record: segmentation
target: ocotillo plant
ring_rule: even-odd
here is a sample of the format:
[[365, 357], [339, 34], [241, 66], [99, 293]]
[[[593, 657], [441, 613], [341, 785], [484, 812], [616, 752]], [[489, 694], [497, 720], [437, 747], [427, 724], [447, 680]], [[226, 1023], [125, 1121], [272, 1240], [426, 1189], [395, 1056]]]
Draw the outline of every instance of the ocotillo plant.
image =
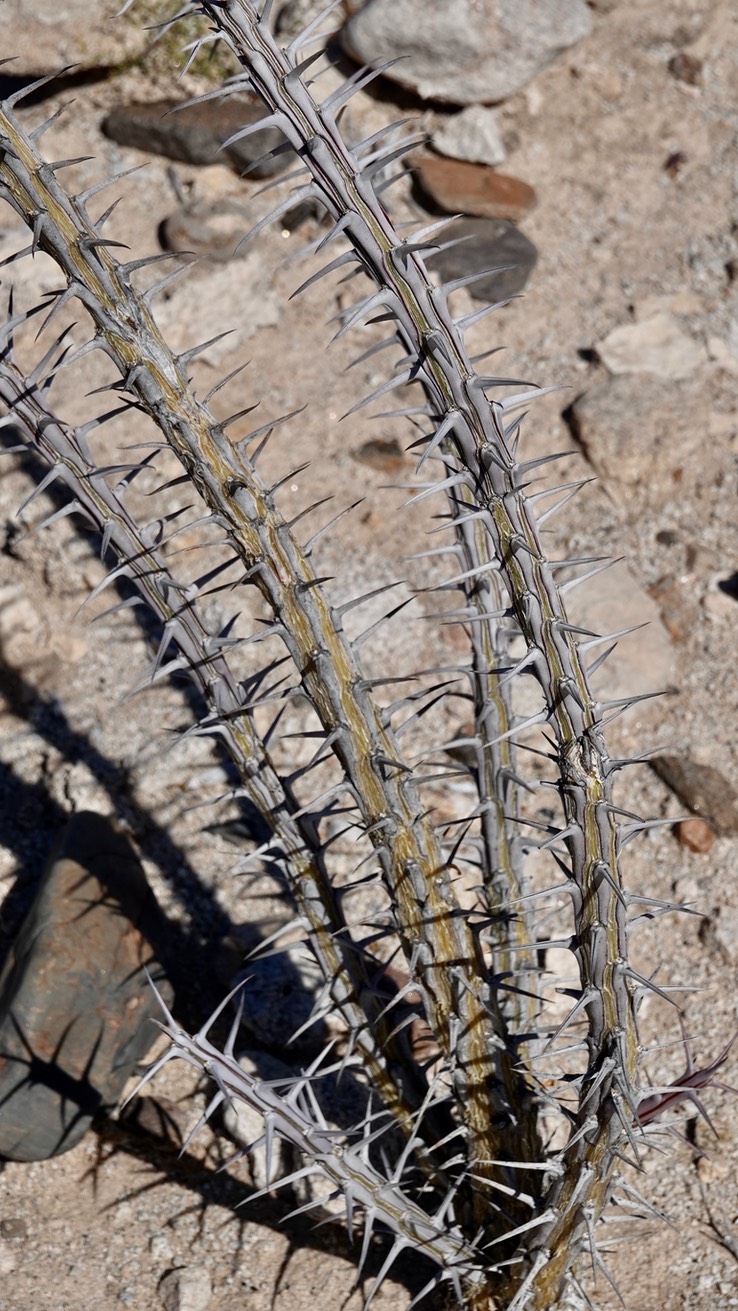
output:
[[[628, 894], [619, 866], [622, 849], [647, 824], [619, 810], [612, 793], [619, 762], [609, 756], [603, 730], [628, 702], [596, 700], [589, 686], [588, 653], [619, 635], [593, 636], [568, 621], [557, 574], [584, 562], [548, 560], [538, 530], [576, 486], [533, 488], [535, 470], [556, 458], [525, 460], [519, 413], [538, 392], [498, 393], [512, 380], [479, 374], [465, 347], [465, 333], [488, 309], [455, 319], [448, 298], [470, 279], [437, 286], [428, 270], [444, 235], [442, 222], [402, 235], [381, 200], [394, 163], [413, 145], [389, 127], [350, 149], [337, 126], [343, 105], [377, 73], [364, 70], [320, 102], [309, 81], [322, 52], [320, 19], [283, 49], [270, 32], [271, 0], [217, 0], [181, 10], [210, 22], [191, 50], [223, 40], [243, 68], [209, 96], [256, 92], [269, 116], [236, 136], [275, 126], [298, 158], [299, 183], [247, 237], [306, 198], [319, 202], [332, 224], [311, 251], [328, 260], [299, 290], [340, 268], [369, 278], [369, 290], [340, 315], [339, 336], [365, 323], [385, 322], [389, 335], [369, 348], [400, 351], [389, 379], [355, 408], [412, 382], [419, 389], [418, 499], [445, 493], [444, 546], [451, 570], [439, 589], [459, 596], [445, 617], [469, 633], [469, 659], [432, 673], [440, 681], [387, 704], [381, 689], [398, 679], [369, 677], [362, 668], [362, 635], [349, 641], [327, 583], [313, 571], [313, 551], [329, 524], [303, 542], [260, 472], [259, 454], [273, 424], [233, 443], [205, 400], [196, 397], [186, 366], [209, 342], [176, 356], [157, 327], [152, 303], [169, 277], [140, 293], [132, 276], [149, 261], [120, 262], [102, 230], [111, 210], [93, 221], [87, 205], [101, 186], [70, 196], [58, 180], [64, 161], [44, 163], [36, 146], [44, 128], [25, 134], [9, 100], [0, 113], [0, 192], [34, 234], [17, 259], [43, 250], [57, 262], [67, 284], [45, 302], [45, 330], [72, 300], [81, 303], [93, 325], [90, 340], [71, 350], [62, 332], [25, 376], [13, 354], [13, 331], [38, 309], [9, 314], [0, 366], [0, 397], [25, 441], [41, 454], [75, 510], [96, 525], [115, 561], [108, 580], [130, 579], [161, 622], [164, 636], [148, 682], [179, 670], [190, 673], [210, 709], [195, 731], [220, 737], [238, 773], [240, 787], [270, 827], [271, 839], [249, 858], [279, 866], [296, 910], [282, 940], [299, 933], [319, 962], [325, 981], [314, 1017], [335, 1013], [343, 1030], [332, 1056], [278, 1086], [243, 1073], [235, 1058], [237, 1020], [224, 1051], [210, 1043], [212, 1017], [194, 1037], [165, 1013], [171, 1048], [156, 1066], [180, 1056], [209, 1074], [218, 1086], [208, 1111], [230, 1098], [245, 1101], [264, 1116], [266, 1140], [282, 1136], [344, 1199], [349, 1229], [358, 1210], [363, 1224], [362, 1265], [374, 1230], [388, 1229], [394, 1239], [368, 1301], [403, 1248], [421, 1249], [437, 1266], [429, 1286], [450, 1284], [461, 1307], [540, 1311], [557, 1304], [583, 1248], [599, 1266], [596, 1225], [612, 1196], [617, 1162], [641, 1154], [644, 1124], [661, 1110], [660, 1095], [638, 1087], [636, 997], [649, 984], [628, 963], [629, 916], [648, 900]], [[456, 679], [473, 709], [474, 725], [460, 745], [478, 797], [461, 832], [433, 823], [423, 789], [444, 775], [436, 760], [410, 764], [400, 742], [409, 723]], [[197, 526], [173, 513], [139, 524], [125, 501], [136, 474], [160, 459], [155, 441], [143, 457], [112, 466], [95, 460], [96, 432], [112, 416], [128, 412], [132, 425], [149, 415], [204, 503]], [[575, 954], [580, 977], [566, 1021], [551, 1025], [538, 992], [538, 955], [546, 946], [536, 915], [552, 893], [569, 895], [571, 923], [562, 942]], [[48, 390], [59, 371], [96, 349], [118, 369], [121, 405], [73, 429], [52, 411]], [[562, 820], [530, 838], [520, 819], [521, 735], [545, 725], [545, 749], [560, 802]], [[209, 631], [198, 602], [235, 562], [241, 585], [258, 589], [271, 617], [242, 636]], [[312, 1089], [328, 1068], [361, 1070], [369, 1095], [366, 1118], [339, 1139], [323, 1120]], [[298, 694], [313, 708], [315, 752], [290, 773], [275, 764], [278, 719], [264, 731], [264, 712]], [[201, 577], [183, 583], [173, 567], [172, 540], [199, 525], [227, 542], [228, 558]], [[366, 853], [349, 879], [334, 875], [330, 848], [338, 815], [365, 836]], [[537, 679], [542, 709], [521, 722], [510, 698], [516, 679]], [[550, 853], [552, 878], [545, 887], [528, 885], [523, 858], [533, 847]], [[239, 652], [274, 643], [279, 652], [248, 677], [236, 669]], [[381, 908], [371, 923], [353, 908], [353, 895], [370, 890]], [[424, 1057], [410, 1039], [420, 1019], [433, 1037]], [[285, 688], [280, 681], [287, 657], [297, 678]], [[699, 1085], [684, 1081], [671, 1100]]]

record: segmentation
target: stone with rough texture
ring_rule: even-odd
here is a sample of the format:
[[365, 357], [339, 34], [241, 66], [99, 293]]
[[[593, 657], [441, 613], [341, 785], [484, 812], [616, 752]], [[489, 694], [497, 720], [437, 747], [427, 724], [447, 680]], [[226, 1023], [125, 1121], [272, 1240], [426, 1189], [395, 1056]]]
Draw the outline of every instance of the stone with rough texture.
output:
[[521, 180], [498, 172], [484, 164], [479, 164], [425, 154], [413, 158], [415, 181], [421, 193], [440, 209], [450, 213], [461, 213], [479, 217], [496, 218], [518, 221], [536, 204], [536, 196], [533, 188]]
[[192, 105], [172, 100], [120, 105], [108, 114], [101, 125], [104, 135], [120, 144], [194, 165], [210, 165], [228, 160], [239, 172], [250, 169], [249, 176], [256, 178], [272, 176], [282, 171], [293, 157], [292, 152], [285, 152], [252, 168], [252, 164], [268, 151], [283, 144], [285, 139], [277, 129], [269, 127], [238, 140], [223, 151], [220, 147], [237, 131], [267, 116], [267, 111], [261, 104], [242, 96], [235, 95], [219, 100], [211, 100]]
[[190, 1268], [182, 1267], [170, 1271], [164, 1275], [159, 1284], [159, 1296], [165, 1311], [207, 1311], [212, 1295], [212, 1283], [207, 1270], [201, 1268]]
[[673, 494], [675, 473], [703, 440], [699, 419], [699, 403], [684, 394], [684, 389], [651, 376], [630, 374], [605, 379], [577, 398], [567, 413], [573, 433], [598, 476], [625, 511], [637, 509], [645, 498], [651, 506], [663, 503]]
[[224, 262], [251, 252], [243, 239], [248, 232], [250, 225], [243, 208], [227, 199], [213, 203], [196, 204], [188, 207], [181, 207], [165, 219], [160, 228], [160, 239], [164, 248], [190, 259], [207, 259], [214, 262]]
[[687, 808], [705, 820], [718, 835], [729, 835], [738, 833], [738, 795], [732, 785], [717, 768], [693, 760], [686, 756], [665, 754], [655, 758], [651, 763], [652, 768]]
[[659, 313], [650, 318], [617, 327], [596, 346], [597, 354], [611, 374], [652, 374], [665, 379], [678, 380], [694, 372], [707, 358], [704, 346], [684, 333], [675, 320], [668, 313]]
[[161, 942], [166, 927], [140, 864], [126, 837], [101, 815], [80, 812], [71, 819], [49, 861], [35, 899], [0, 974], [0, 1156], [13, 1160], [43, 1160], [70, 1149], [82, 1138], [98, 1110], [115, 1106], [129, 1077], [146, 1054], [157, 1032], [148, 1021], [160, 1012], [144, 971], [146, 966], [166, 1000], [173, 1000], [152, 945]]
[[377, 66], [394, 57], [401, 60], [386, 72], [388, 77], [428, 98], [457, 104], [494, 103], [513, 95], [556, 58], [559, 53], [589, 34], [593, 20], [585, 0], [371, 0], [348, 21], [340, 36], [345, 49], [358, 63]]
[[508, 220], [471, 217], [463, 217], [449, 224], [443, 231], [443, 243], [457, 242], [453, 245], [434, 254], [428, 267], [445, 282], [459, 278], [471, 273], [489, 271], [487, 276], [469, 284], [467, 289], [472, 298], [489, 303], [505, 300], [522, 292], [538, 257], [536, 246]]
[[[638, 626], [638, 630], [620, 638], [614, 651], [603, 666], [592, 675], [591, 682], [595, 694], [610, 699], [635, 696], [646, 693], [665, 691], [673, 684], [675, 673], [675, 653], [668, 634], [660, 620], [659, 609], [624, 562], [618, 561], [589, 583], [573, 590], [567, 597], [567, 608], [571, 622], [602, 636]], [[606, 649], [605, 643], [591, 652], [593, 660]], [[638, 713], [646, 713], [647, 702]], [[575, 571], [580, 576], [585, 570], [581, 568]]]
[[680, 845], [697, 854], [707, 854], [712, 848], [715, 841], [715, 834], [706, 822], [697, 816], [677, 824], [677, 835]]
[[447, 117], [432, 135], [432, 145], [439, 152], [454, 159], [495, 166], [503, 162], [506, 157], [506, 152], [501, 135], [496, 111], [481, 105], [472, 105], [460, 112]]

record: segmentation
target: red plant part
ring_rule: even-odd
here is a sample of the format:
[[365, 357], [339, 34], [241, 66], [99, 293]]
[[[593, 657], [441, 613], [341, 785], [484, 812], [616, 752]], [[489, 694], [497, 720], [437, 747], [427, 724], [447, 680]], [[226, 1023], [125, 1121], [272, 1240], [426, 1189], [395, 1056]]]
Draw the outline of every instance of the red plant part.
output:
[[691, 1102], [717, 1137], [717, 1132], [706, 1109], [697, 1094], [697, 1089], [708, 1087], [717, 1087], [738, 1095], [738, 1090], [715, 1078], [716, 1072], [725, 1064], [738, 1036], [738, 1030], [715, 1060], [703, 1068], [695, 1068], [684, 1026], [680, 1020], [687, 1062], [686, 1069], [679, 1079], [662, 1089], [656, 1091], [641, 1100], [638, 1105], [634, 1125], [642, 1127], [656, 1120], [666, 1111], [685, 1101]]

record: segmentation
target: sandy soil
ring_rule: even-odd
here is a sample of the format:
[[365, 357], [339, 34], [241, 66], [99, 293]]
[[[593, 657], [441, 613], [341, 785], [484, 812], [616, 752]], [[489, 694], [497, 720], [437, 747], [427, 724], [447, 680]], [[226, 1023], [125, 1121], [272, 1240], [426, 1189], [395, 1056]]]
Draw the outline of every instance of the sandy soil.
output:
[[[608, 677], [619, 685], [668, 683], [675, 692], [613, 726], [614, 752], [660, 747], [688, 754], [738, 780], [738, 710], [734, 658], [737, 603], [717, 585], [736, 572], [735, 504], [738, 433], [738, 213], [735, 163], [738, 18], [730, 5], [689, 0], [596, 4], [593, 34], [500, 109], [508, 157], [503, 169], [535, 186], [539, 203], [522, 225], [541, 253], [524, 298], [475, 328], [474, 351], [504, 342], [511, 373], [567, 389], [539, 401], [526, 424], [530, 456], [573, 445], [564, 409], [608, 377], [592, 350], [611, 330], [665, 306], [695, 343], [695, 370], [674, 386], [683, 420], [655, 459], [648, 429], [632, 436], [632, 414], [622, 414], [638, 476], [624, 492], [618, 462], [556, 522], [554, 555], [608, 553], [626, 558], [633, 580], [616, 594], [594, 582], [583, 614], [605, 623], [645, 606], [655, 625], [625, 641]], [[147, 873], [174, 927], [174, 974], [183, 1015], [197, 1025], [223, 994], [235, 959], [222, 940], [235, 932], [247, 946], [285, 915], [271, 879], [233, 876], [234, 847], [206, 830], [227, 777], [211, 743], [194, 737], [164, 750], [194, 713], [188, 691], [165, 683], [124, 701], [152, 654], [151, 640], [130, 610], [89, 624], [108, 596], [80, 615], [79, 606], [104, 575], [93, 542], [66, 519], [21, 542], [20, 533], [43, 514], [41, 501], [15, 517], [33, 484], [27, 464], [6, 456], [0, 488], [0, 616], [4, 845], [0, 857], [2, 948], [14, 934], [58, 827], [70, 812], [88, 807], [121, 816], [139, 847]], [[207, 1270], [212, 1291], [202, 1307], [304, 1311], [315, 1303], [359, 1311], [352, 1250], [341, 1230], [280, 1223], [283, 1207], [269, 1199], [235, 1210], [250, 1188], [248, 1165], [214, 1173], [233, 1147], [208, 1127], [179, 1161], [166, 1140], [107, 1121], [67, 1155], [41, 1164], [6, 1164], [0, 1183], [0, 1311], [111, 1311], [120, 1304], [145, 1309], [161, 1306], [160, 1280], [173, 1268]], [[288, 261], [317, 231], [309, 222], [298, 230], [273, 225], [259, 238], [258, 253], [228, 265], [190, 271], [160, 316], [177, 350], [235, 324], [235, 334], [192, 368], [201, 393], [246, 358], [250, 369], [214, 401], [221, 416], [261, 399], [259, 422], [307, 404], [297, 424], [278, 430], [263, 469], [276, 475], [309, 460], [279, 494], [288, 517], [331, 490], [339, 507], [363, 494], [363, 508], [322, 546], [318, 564], [338, 602], [401, 577], [397, 599], [442, 577], [441, 567], [404, 558], [426, 547], [427, 510], [397, 515], [415, 466], [404, 455], [370, 464], [356, 456], [369, 439], [409, 441], [401, 421], [339, 417], [383, 375], [375, 359], [345, 375], [357, 345], [345, 341], [327, 354], [328, 321], [352, 292], [326, 280], [296, 302], [287, 297], [311, 269]], [[665, 1138], [635, 1184], [673, 1226], [643, 1225], [607, 1258], [630, 1311], [704, 1311], [738, 1306], [738, 1133], [732, 1096], [716, 1090], [707, 1094], [716, 1140], [690, 1108], [676, 1115], [678, 1130], [707, 1153], [699, 1161], [687, 1142]], [[738, 1013], [738, 895], [735, 836], [719, 837], [708, 855], [689, 852], [667, 824], [632, 846], [626, 872], [631, 888], [692, 903], [698, 914], [651, 921], [635, 937], [636, 968], [683, 985], [686, 1025], [701, 1060], [711, 1059], [735, 1030]], [[95, 157], [64, 172], [65, 184], [78, 189], [133, 163], [148, 165], [125, 182], [108, 232], [138, 256], [156, 250], [158, 226], [177, 206], [165, 162], [104, 140], [98, 126], [110, 105], [178, 90], [158, 59], [75, 90], [75, 101], [42, 140], [47, 158]], [[369, 669], [407, 670], [449, 660], [462, 638], [423, 619], [435, 606], [422, 596], [365, 649]], [[642, 1009], [643, 1038], [649, 1075], [657, 1084], [676, 1078], [684, 1066], [677, 1025], [666, 1007], [650, 998]], [[110, 368], [95, 353], [61, 376], [53, 392], [58, 411], [77, 422], [98, 412], [89, 391], [111, 380]], [[179, 182], [206, 203], [228, 197], [256, 216], [266, 202], [224, 168], [177, 166]], [[621, 804], [646, 815], [676, 818], [681, 806], [644, 764], [625, 773]], [[184, 1067], [168, 1066], [154, 1086], [184, 1130], [195, 1123], [206, 1096]], [[389, 87], [353, 103], [349, 130], [364, 135], [400, 114]], [[43, 256], [10, 269], [22, 306], [58, 285], [58, 275]], [[8, 4], [0, 17], [6, 49], [20, 48], [19, 72], [33, 69], [23, 4]], [[109, 28], [99, 46], [70, 5], [68, 43], [90, 63], [110, 56]], [[416, 1271], [410, 1260], [384, 1286], [373, 1305], [391, 1311], [407, 1306]], [[451, 698], [422, 727], [418, 747], [449, 737], [464, 716]], [[701, 85], [683, 83], [668, 68], [679, 50], [702, 60]], [[103, 455], [144, 437], [118, 422], [99, 439]], [[138, 480], [132, 505], [143, 514], [168, 465]], [[453, 786], [433, 801], [446, 818], [462, 814], [469, 797]], [[597, 1306], [608, 1311], [619, 1303], [603, 1278], [582, 1274]], [[0, 219], [0, 259], [22, 244], [12, 214]], [[296, 704], [283, 723], [286, 735], [305, 726], [305, 710]], [[53, 99], [23, 112], [33, 126], [59, 106]], [[383, 612], [382, 596], [357, 618], [355, 632]], [[192, 500], [177, 488], [167, 495], [169, 510]], [[409, 187], [399, 188], [396, 206], [412, 214]], [[681, 313], [662, 298], [692, 293]], [[667, 589], [669, 628], [658, 618]], [[126, 50], [137, 40], [123, 22]], [[579, 453], [571, 470], [590, 471]], [[226, 603], [212, 599], [212, 622]]]

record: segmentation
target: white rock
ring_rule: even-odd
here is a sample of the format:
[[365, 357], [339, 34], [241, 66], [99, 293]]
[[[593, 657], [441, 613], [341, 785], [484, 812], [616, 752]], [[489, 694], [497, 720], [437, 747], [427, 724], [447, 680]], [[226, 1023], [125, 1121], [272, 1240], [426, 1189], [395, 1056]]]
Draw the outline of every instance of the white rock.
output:
[[165, 1311], [207, 1311], [212, 1295], [212, 1284], [208, 1272], [202, 1268], [178, 1268], [167, 1273], [160, 1282], [158, 1292]]
[[686, 335], [670, 315], [662, 312], [642, 321], [623, 325], [615, 329], [596, 347], [599, 357], [612, 374], [649, 373], [662, 378], [674, 380], [688, 376], [706, 361], [706, 351], [701, 343]]
[[514, 94], [554, 60], [559, 53], [589, 34], [592, 24], [591, 12], [583, 0], [370, 0], [347, 22], [340, 37], [349, 54], [361, 64], [377, 65], [393, 57], [403, 57], [386, 75], [424, 97], [458, 104], [493, 103]]
[[[674, 648], [662, 622], [657, 604], [645, 591], [624, 562], [619, 562], [580, 588], [574, 588], [566, 598], [570, 622], [602, 635], [639, 625], [646, 625], [619, 639], [616, 649], [590, 679], [593, 691], [604, 700], [609, 700], [664, 690], [674, 682], [676, 665]], [[606, 648], [605, 644], [590, 651], [590, 661], [594, 660]]]
[[506, 153], [500, 132], [496, 111], [482, 105], [472, 105], [461, 112], [447, 118], [432, 136], [432, 145], [441, 153], [454, 159], [496, 166], [504, 161]]

